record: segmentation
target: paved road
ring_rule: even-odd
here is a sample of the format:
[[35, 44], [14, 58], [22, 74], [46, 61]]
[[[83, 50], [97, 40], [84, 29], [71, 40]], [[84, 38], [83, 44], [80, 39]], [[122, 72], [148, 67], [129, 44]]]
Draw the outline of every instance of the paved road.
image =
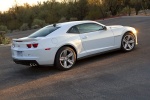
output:
[[109, 25], [117, 24], [128, 25], [133, 26], [138, 29], [139, 43], [138, 47], [134, 51], [127, 53], [123, 53], [119, 51], [112, 52], [107, 54], [100, 55], [90, 58], [78, 61], [74, 68], [68, 71], [59, 71], [52, 67], [45, 67], [33, 68], [25, 66], [19, 65], [14, 64], [11, 59], [10, 48], [9, 46], [4, 47], [0, 47], [0, 100], [19, 100], [24, 99], [35, 100], [33, 99], [40, 100], [99, 100], [150, 100], [150, 17], [122, 17], [120, 18], [112, 19], [101, 21], [99, 22]]

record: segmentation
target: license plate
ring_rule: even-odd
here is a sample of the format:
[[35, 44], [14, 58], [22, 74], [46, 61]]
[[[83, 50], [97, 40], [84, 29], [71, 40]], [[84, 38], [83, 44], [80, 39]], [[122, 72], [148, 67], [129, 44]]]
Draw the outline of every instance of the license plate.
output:
[[23, 51], [17, 51], [17, 56], [22, 57], [23, 55]]

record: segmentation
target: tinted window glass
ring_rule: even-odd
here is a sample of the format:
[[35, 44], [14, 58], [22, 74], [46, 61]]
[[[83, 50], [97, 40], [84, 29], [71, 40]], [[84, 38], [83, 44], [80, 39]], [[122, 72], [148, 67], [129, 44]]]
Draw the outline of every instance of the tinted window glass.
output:
[[68, 33], [79, 33], [79, 32], [76, 26], [72, 27], [68, 30], [67, 34]]
[[44, 37], [48, 35], [59, 28], [60, 27], [49, 26], [47, 26], [39, 30], [28, 36], [30, 38], [43, 37]]
[[104, 28], [102, 26], [94, 23], [87, 23], [85, 24], [81, 24], [77, 26], [78, 29], [80, 33], [85, 33], [97, 31], [102, 30]]

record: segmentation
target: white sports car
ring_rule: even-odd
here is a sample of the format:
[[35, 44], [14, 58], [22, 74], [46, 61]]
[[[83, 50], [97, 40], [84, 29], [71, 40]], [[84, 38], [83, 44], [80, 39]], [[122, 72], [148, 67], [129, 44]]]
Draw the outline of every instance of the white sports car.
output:
[[24, 38], [14, 39], [13, 40], [11, 48], [13, 61], [18, 64], [28, 65], [32, 66], [45, 65], [54, 65], [58, 68], [62, 70], [67, 70], [71, 68], [75, 64], [76, 60], [85, 57], [104, 52], [117, 49], [120, 49], [127, 52], [133, 50], [137, 43], [137, 33], [135, 29], [135, 28], [130, 27], [126, 26], [114, 25], [116, 26], [106, 26], [100, 23], [93, 21], [74, 21], [72, 22], [59, 23], [57, 24], [49, 25], [35, 32], [27, 37]]

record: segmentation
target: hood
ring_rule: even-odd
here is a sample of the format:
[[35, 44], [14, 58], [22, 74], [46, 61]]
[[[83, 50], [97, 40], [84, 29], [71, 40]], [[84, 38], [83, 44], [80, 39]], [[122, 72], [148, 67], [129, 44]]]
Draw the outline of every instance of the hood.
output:
[[109, 26], [106, 26], [113, 29], [119, 28], [122, 28], [124, 26], [118, 25], [113, 25]]

